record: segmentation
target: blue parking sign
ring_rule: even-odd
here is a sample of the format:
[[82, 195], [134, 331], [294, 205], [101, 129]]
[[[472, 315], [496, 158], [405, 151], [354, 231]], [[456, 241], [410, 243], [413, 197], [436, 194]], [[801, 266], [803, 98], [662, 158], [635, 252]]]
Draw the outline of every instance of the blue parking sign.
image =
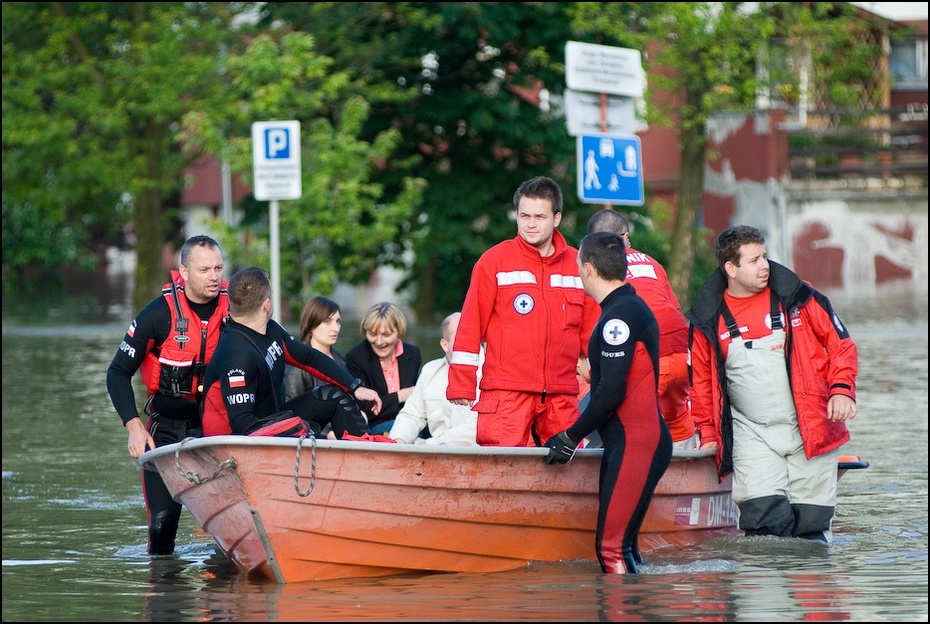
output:
[[577, 156], [578, 198], [585, 203], [619, 204], [624, 205], [643, 205], [644, 199], [640, 137], [633, 135], [620, 135], [596, 134], [594, 135], [578, 135], [577, 140]]
[[256, 200], [265, 201], [300, 199], [302, 192], [301, 175], [300, 122], [295, 120], [253, 122], [252, 127], [253, 151], [253, 193]]
[[265, 158], [268, 160], [286, 160], [290, 159], [290, 129], [286, 125], [281, 127], [266, 127], [262, 129], [264, 136]]

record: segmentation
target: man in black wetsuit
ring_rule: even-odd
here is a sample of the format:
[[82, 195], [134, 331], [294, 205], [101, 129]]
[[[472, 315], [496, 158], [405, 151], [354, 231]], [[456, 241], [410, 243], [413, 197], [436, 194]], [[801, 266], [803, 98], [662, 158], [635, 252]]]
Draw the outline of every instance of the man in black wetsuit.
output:
[[596, 536], [596, 552], [604, 573], [635, 573], [642, 560], [637, 545], [638, 535], [656, 486], [670, 463], [672, 452], [671, 434], [658, 408], [657, 393], [659, 362], [659, 331], [655, 316], [645, 302], [625, 280], [627, 267], [626, 251], [622, 239], [609, 231], [586, 235], [579, 246], [578, 262], [584, 290], [600, 304], [602, 312], [590, 339], [588, 352], [591, 363], [591, 382], [590, 401], [575, 423], [545, 442], [550, 451], [545, 463], [567, 463], [573, 456], [578, 443], [597, 429], [603, 441], [604, 451], [600, 476], [598, 522]]
[[[161, 295], [146, 306], [132, 321], [107, 371], [107, 388], [112, 402], [128, 433], [128, 451], [135, 459], [147, 450], [201, 435], [200, 408], [204, 368], [216, 348], [221, 328], [228, 314], [228, 302], [223, 274], [223, 256], [219, 243], [207, 236], [193, 236], [181, 246], [179, 270], [171, 272], [171, 281], [163, 287]], [[182, 506], [174, 501], [159, 474], [154, 471], [143, 470], [143, 492], [148, 514], [148, 552], [153, 555], [168, 555], [174, 551], [176, 535]], [[131, 377], [141, 368], [142, 380], [148, 391], [144, 408], [148, 421], [143, 424], [135, 400]]]
[[[373, 401], [375, 414], [382, 408], [378, 392], [365, 387], [326, 354], [298, 340], [272, 318], [273, 312], [271, 285], [266, 271], [259, 267], [248, 267], [237, 272], [229, 281], [230, 318], [206, 372], [203, 417], [204, 435], [249, 434], [260, 428], [263, 419], [285, 410], [291, 410], [295, 415], [318, 425], [317, 431], [329, 423], [338, 439], [346, 433], [355, 436], [368, 434], [368, 426], [356, 401]], [[305, 370], [324, 381], [326, 385], [314, 388], [285, 402], [285, 363]]]

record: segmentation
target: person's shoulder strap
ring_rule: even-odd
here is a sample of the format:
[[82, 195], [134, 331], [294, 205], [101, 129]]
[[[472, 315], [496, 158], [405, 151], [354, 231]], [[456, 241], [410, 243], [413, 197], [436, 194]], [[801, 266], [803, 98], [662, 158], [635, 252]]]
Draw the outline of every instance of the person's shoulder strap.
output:
[[771, 327], [774, 332], [783, 328], [782, 317], [779, 308], [779, 301], [774, 289], [770, 288], [770, 313]]
[[189, 328], [189, 319], [185, 317], [181, 306], [179, 290], [177, 283], [173, 281], [171, 283], [171, 293], [175, 311], [175, 331], [180, 334], [186, 334]]
[[[740, 337], [741, 333], [735, 320], [724, 299], [721, 303], [721, 314], [724, 320], [732, 340]], [[777, 306], [777, 299], [776, 304]]]

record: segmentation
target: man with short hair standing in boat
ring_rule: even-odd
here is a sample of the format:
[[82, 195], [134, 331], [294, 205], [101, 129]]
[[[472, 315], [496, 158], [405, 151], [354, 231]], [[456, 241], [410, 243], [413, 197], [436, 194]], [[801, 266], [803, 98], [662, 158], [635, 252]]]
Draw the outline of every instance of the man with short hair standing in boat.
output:
[[597, 429], [604, 446], [599, 487], [599, 507], [596, 537], [596, 553], [604, 573], [636, 573], [642, 560], [638, 548], [638, 535], [656, 487], [671, 461], [672, 445], [670, 433], [658, 406], [657, 391], [659, 368], [659, 330], [655, 316], [647, 304], [626, 281], [627, 257], [623, 240], [611, 232], [597, 232], [584, 237], [579, 248], [578, 265], [585, 291], [600, 304], [602, 312], [590, 339], [591, 384], [590, 399], [582, 414], [571, 426], [548, 439], [545, 444], [550, 450], [545, 463], [566, 463], [571, 460], [578, 443]]
[[[580, 355], [586, 355], [587, 339], [597, 318], [597, 306], [583, 291], [576, 263], [577, 249], [568, 245], [557, 228], [562, 219], [563, 199], [558, 183], [543, 175], [523, 182], [513, 196], [518, 235], [487, 250], [474, 265], [451, 358], [447, 398], [454, 403], [471, 407], [477, 412], [477, 443], [486, 446], [536, 446], [573, 422], [579, 413], [576, 369]], [[481, 398], [476, 404], [481, 346], [486, 348], [480, 383]]]
[[792, 536], [830, 543], [835, 506], [839, 447], [851, 438], [844, 422], [856, 416], [855, 390], [858, 369], [857, 348], [826, 297], [785, 267], [768, 260], [764, 237], [757, 228], [742, 225], [727, 228], [716, 238], [715, 249], [718, 267], [699, 290], [686, 317], [691, 321], [692, 414], [700, 434], [702, 448], [714, 448], [720, 478], [733, 472], [732, 497], [738, 508], [739, 526], [748, 535]]
[[[200, 405], [204, 368], [212, 356], [228, 313], [228, 302], [223, 274], [223, 255], [219, 244], [212, 238], [201, 235], [189, 238], [181, 247], [178, 271], [171, 271], [171, 281], [164, 286], [161, 295], [140, 311], [131, 323], [107, 371], [107, 388], [112, 402], [128, 433], [128, 452], [136, 459], [147, 450], [201, 435]], [[154, 555], [173, 554], [182, 505], [173, 500], [159, 473], [143, 469], [143, 493], [148, 513], [148, 553]], [[132, 378], [139, 368], [148, 393], [144, 409], [148, 417], [147, 423], [142, 422], [135, 401]]]

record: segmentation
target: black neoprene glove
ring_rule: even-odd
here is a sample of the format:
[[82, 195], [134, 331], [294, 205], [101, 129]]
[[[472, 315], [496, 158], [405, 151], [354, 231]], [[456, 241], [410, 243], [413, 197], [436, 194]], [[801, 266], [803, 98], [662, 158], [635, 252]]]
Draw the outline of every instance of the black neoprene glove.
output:
[[548, 454], [545, 459], [546, 464], [560, 463], [564, 464], [569, 462], [573, 458], [577, 445], [563, 430], [545, 442], [545, 446], [550, 449]]

